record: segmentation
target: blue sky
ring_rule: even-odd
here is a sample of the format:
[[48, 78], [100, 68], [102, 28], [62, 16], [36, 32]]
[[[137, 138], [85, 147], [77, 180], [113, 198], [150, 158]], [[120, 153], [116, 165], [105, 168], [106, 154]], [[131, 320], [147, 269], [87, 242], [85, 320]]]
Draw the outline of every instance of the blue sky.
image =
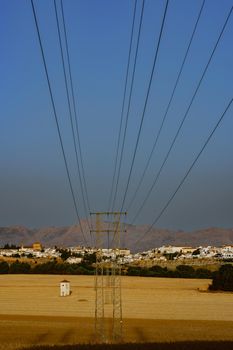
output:
[[[69, 225], [75, 223], [76, 219], [56, 129], [37, 37], [30, 1], [0, 0], [0, 39], [1, 45], [0, 86], [1, 124], [0, 159], [1, 163], [0, 182], [0, 225], [22, 224], [33, 227], [52, 225]], [[91, 210], [96, 211], [107, 210], [119, 126], [134, 1], [125, 0], [64, 0], [64, 4], [76, 100], [78, 108], [79, 125]], [[138, 219], [139, 224], [151, 223], [176, 187], [231, 98], [233, 94], [233, 49], [232, 45], [233, 29], [233, 14], [228, 24], [179, 137], [159, 180], [158, 185]], [[232, 227], [233, 188], [232, 183], [233, 174], [232, 139], [233, 121], [231, 108], [189, 177], [157, 225], [172, 229], [194, 229], [209, 226]], [[202, 1], [170, 0], [155, 72], [125, 208], [131, 198], [144, 167], [172, 91]], [[128, 216], [129, 223], [143, 200], [164, 157], [192, 96], [228, 13], [233, 3], [229, 0], [207, 0], [176, 93], [144, 183]], [[116, 209], [120, 208], [135, 143], [165, 4], [165, 0], [146, 0], [143, 24], [124, 155]], [[53, 0], [36, 0], [35, 4], [60, 124], [75, 190], [81, 199], [76, 169], [57, 34]], [[138, 29], [141, 0], [138, 1], [136, 24]], [[81, 200], [79, 206], [80, 216], [85, 217]]]

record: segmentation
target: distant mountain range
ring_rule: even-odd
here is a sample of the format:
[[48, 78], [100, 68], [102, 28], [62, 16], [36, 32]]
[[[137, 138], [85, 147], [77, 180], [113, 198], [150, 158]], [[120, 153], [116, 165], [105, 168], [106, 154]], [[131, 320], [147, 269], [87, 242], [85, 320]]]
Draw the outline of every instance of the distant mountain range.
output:
[[[213, 245], [211, 246], [233, 245], [233, 228], [226, 229], [213, 227], [190, 232], [179, 231], [175, 231], [164, 229], [153, 228], [149, 233], [145, 235], [146, 230], [149, 228], [149, 225], [140, 225], [136, 226], [132, 225], [126, 225], [125, 228], [127, 232], [122, 234], [122, 242], [121, 246], [129, 248], [133, 251], [141, 251], [151, 249], [165, 245], [184, 246], [189, 246], [196, 247], [201, 245], [204, 246]], [[81, 232], [79, 225], [72, 225], [74, 226], [58, 227], [48, 227], [36, 229], [31, 229], [21, 226], [0, 227], [0, 247], [7, 243], [12, 244], [28, 246], [37, 241], [41, 242], [45, 247], [54, 246], [64, 247], [82, 245], [86, 245]], [[82, 219], [82, 226], [87, 242], [91, 245], [90, 235], [87, 221]], [[108, 227], [108, 223], [105, 223], [106, 230]]]

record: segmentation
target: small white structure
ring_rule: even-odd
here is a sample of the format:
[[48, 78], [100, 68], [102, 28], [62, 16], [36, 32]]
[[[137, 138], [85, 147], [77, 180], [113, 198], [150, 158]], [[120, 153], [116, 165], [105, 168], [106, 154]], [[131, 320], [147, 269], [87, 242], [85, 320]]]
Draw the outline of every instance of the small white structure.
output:
[[64, 280], [60, 282], [60, 296], [69, 296], [70, 294], [70, 282], [66, 280]]
[[77, 257], [68, 257], [70, 258], [66, 259], [66, 262], [70, 264], [78, 264], [82, 262], [83, 258]]

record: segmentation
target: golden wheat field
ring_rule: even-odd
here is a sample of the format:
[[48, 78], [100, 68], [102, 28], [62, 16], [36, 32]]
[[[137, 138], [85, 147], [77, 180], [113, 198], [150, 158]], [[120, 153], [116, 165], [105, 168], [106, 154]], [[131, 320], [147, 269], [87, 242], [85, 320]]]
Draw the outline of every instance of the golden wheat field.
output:
[[[159, 341], [198, 340], [233, 340], [233, 293], [212, 293], [206, 292], [210, 280], [128, 277], [122, 277], [123, 329], [124, 341]], [[94, 341], [94, 317], [95, 303], [94, 276], [66, 276], [71, 283], [72, 294], [67, 297], [59, 297], [59, 283], [65, 276], [49, 275], [0, 275], [0, 349], [14, 349], [33, 344], [47, 344], [90, 343]], [[106, 304], [106, 317], [111, 317], [111, 306]]]

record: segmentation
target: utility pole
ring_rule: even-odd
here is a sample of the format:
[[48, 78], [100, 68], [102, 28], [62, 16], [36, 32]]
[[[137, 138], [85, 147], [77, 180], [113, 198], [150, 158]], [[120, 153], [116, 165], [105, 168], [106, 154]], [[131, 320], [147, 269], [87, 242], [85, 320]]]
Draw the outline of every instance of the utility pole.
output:
[[[122, 311], [121, 288], [121, 266], [118, 260], [120, 249], [120, 233], [123, 232], [121, 228], [121, 217], [126, 215], [126, 212], [95, 212], [90, 215], [95, 215], [96, 221], [96, 229], [90, 232], [94, 232], [96, 237], [96, 258], [95, 281], [95, 325], [96, 341], [101, 343], [110, 342], [118, 343], [122, 341]], [[105, 312], [105, 304], [112, 305], [112, 326], [110, 331], [110, 335], [107, 334]], [[108, 245], [108, 254], [111, 260], [106, 262], [103, 258], [104, 239], [107, 233]], [[105, 230], [104, 225], [103, 217], [113, 217], [113, 222]], [[111, 245], [112, 247], [110, 250], [109, 239], [111, 233], [112, 235]]]

